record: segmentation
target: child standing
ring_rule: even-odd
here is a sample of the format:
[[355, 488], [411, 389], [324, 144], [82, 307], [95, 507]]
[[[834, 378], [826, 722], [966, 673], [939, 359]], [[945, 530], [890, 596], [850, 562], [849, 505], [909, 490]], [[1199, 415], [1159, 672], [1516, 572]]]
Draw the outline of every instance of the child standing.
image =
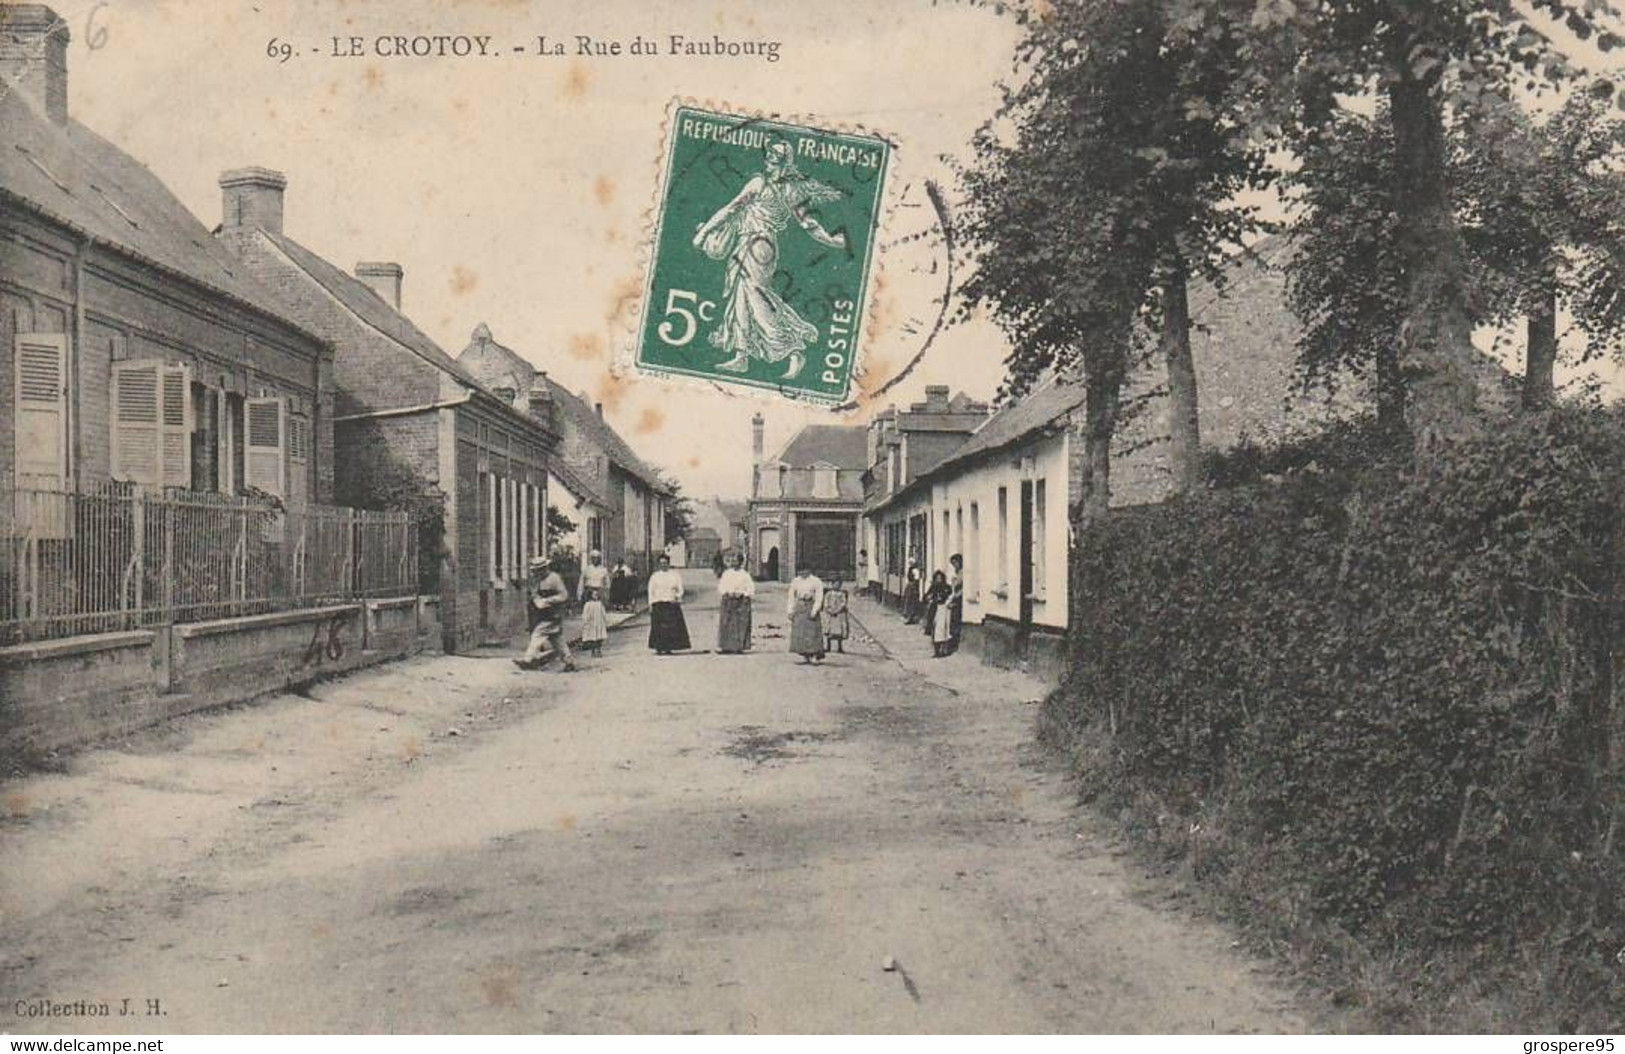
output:
[[849, 632], [848, 597], [839, 580], [835, 580], [831, 586], [825, 589], [822, 616], [822, 627], [826, 643], [826, 651], [834, 650], [844, 654], [844, 642]]
[[607, 619], [602, 588], [586, 586], [582, 589], [581, 644], [583, 650], [589, 651], [596, 657], [601, 655], [601, 649], [608, 632]]

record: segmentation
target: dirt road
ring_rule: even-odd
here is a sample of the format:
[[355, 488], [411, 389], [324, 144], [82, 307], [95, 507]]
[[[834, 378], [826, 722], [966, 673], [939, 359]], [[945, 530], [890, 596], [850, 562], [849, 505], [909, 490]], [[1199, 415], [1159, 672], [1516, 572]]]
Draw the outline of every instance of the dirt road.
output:
[[[71, 759], [67, 772], [0, 783], [0, 1031], [68, 1032], [341, 1031], [977, 1032], [1296, 1031], [1314, 1026], [1279, 983], [1233, 948], [1224, 930], [1180, 911], [1118, 855], [1072, 802], [1060, 772], [1030, 744], [1037, 685], [960, 656], [934, 663], [924, 637], [868, 604], [856, 611], [872, 627], [821, 668], [803, 668], [783, 652], [783, 592], [769, 587], [757, 598], [755, 654], [653, 657], [638, 627], [616, 633], [604, 657], [576, 675], [521, 674], [503, 659], [429, 657], [209, 715]], [[687, 613], [698, 646], [714, 640], [715, 598], [706, 572]], [[34, 1017], [42, 1002], [108, 1004], [111, 1017]]]

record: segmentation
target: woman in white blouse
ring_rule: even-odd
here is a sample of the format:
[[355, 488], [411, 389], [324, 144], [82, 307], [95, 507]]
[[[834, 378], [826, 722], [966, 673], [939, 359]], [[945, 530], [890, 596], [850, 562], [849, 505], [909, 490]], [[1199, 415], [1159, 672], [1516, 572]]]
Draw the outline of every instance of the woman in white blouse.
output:
[[820, 617], [822, 612], [824, 590], [822, 581], [807, 568], [802, 567], [791, 582], [788, 590], [787, 611], [791, 628], [789, 644], [790, 651], [803, 656], [803, 662], [821, 661], [825, 653], [825, 644]]
[[687, 650], [691, 645], [681, 605], [684, 598], [684, 586], [680, 575], [671, 568], [670, 558], [663, 554], [658, 559], [658, 568], [649, 578], [647, 586], [650, 614], [649, 647], [660, 655], [668, 655], [675, 651]]
[[751, 641], [752, 601], [754, 594], [754, 580], [743, 568], [744, 556], [736, 552], [730, 556], [728, 569], [724, 570], [718, 581], [720, 600], [717, 651], [722, 654], [739, 654], [750, 648]]

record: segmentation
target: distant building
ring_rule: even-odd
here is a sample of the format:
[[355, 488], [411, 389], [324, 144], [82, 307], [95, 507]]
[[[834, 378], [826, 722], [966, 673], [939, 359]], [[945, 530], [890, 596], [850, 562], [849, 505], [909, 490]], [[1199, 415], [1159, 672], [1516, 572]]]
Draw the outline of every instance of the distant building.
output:
[[[35, 491], [93, 493], [115, 480], [155, 491], [171, 488], [234, 495], [257, 489], [290, 504], [333, 500], [333, 353], [323, 336], [294, 317], [282, 300], [238, 262], [144, 165], [68, 116], [67, 25], [43, 4], [0, 5], [0, 371], [0, 485]], [[11, 530], [12, 493], [0, 495], [0, 535]]]
[[865, 469], [866, 431], [862, 426], [809, 425], [802, 429], [773, 457], [764, 456], [764, 421], [759, 413], [753, 419], [753, 485], [747, 513], [747, 531], [753, 571], [759, 578], [789, 581], [798, 565], [809, 567], [822, 577], [836, 577], [848, 582], [856, 580], [863, 497], [862, 477]]
[[335, 348], [335, 491], [345, 503], [374, 508], [397, 503], [405, 492], [431, 487], [445, 496], [439, 559], [424, 551], [431, 570], [437, 572], [446, 650], [506, 641], [526, 626], [526, 561], [543, 549], [550, 451], [558, 439], [544, 424], [491, 393], [400, 312], [403, 270], [395, 263], [359, 263], [353, 277], [292, 239], [284, 231], [285, 176], [264, 168], [243, 168], [222, 174], [223, 219], [218, 238], [251, 274], [276, 290], [302, 324], [325, 337]]
[[587, 548], [602, 550], [607, 564], [623, 558], [637, 574], [646, 574], [666, 545], [665, 519], [673, 488], [603, 419], [602, 406], [568, 390], [514, 350], [497, 342], [483, 322], [473, 331], [470, 342], [458, 357], [459, 364], [517, 407], [546, 421], [559, 437], [558, 457], [569, 472], [603, 501], [585, 524]]
[[950, 397], [947, 386], [927, 386], [924, 400], [901, 410], [891, 407], [872, 418], [867, 430], [867, 468], [863, 477], [865, 500], [864, 546], [869, 560], [863, 571], [866, 585], [881, 596], [901, 599], [910, 552], [920, 560], [922, 569], [928, 569], [929, 493], [923, 488], [909, 487], [919, 476], [930, 471], [964, 444], [967, 437], [988, 419], [988, 405], [961, 393]]

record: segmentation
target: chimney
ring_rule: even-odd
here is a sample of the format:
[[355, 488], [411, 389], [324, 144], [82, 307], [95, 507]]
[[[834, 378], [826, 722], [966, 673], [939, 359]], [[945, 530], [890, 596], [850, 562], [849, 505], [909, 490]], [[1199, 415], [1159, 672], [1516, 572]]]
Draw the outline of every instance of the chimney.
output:
[[0, 8], [0, 75], [6, 83], [5, 90], [18, 90], [53, 123], [64, 126], [68, 121], [66, 51], [70, 36], [66, 23], [50, 8], [41, 4], [2, 4]]
[[601, 419], [603, 418], [603, 406], [602, 402], [595, 402], [594, 407], [598, 417]]
[[552, 428], [553, 420], [551, 389], [545, 371], [537, 370], [534, 374], [528, 396], [528, 409], [531, 417]]
[[761, 463], [764, 458], [764, 440], [765, 420], [762, 414], [758, 412], [752, 416], [752, 443], [753, 463]]
[[223, 172], [218, 181], [222, 191], [222, 218], [225, 229], [243, 228], [262, 229], [273, 234], [282, 234], [283, 228], [284, 192], [288, 181], [282, 173], [261, 167], [246, 167]]
[[925, 387], [926, 409], [932, 412], [946, 411], [949, 407], [949, 397], [950, 387], [943, 385], [929, 385]]
[[399, 312], [401, 305], [402, 282], [404, 273], [399, 264], [392, 262], [358, 262], [355, 267], [355, 276], [373, 289], [385, 302]]

